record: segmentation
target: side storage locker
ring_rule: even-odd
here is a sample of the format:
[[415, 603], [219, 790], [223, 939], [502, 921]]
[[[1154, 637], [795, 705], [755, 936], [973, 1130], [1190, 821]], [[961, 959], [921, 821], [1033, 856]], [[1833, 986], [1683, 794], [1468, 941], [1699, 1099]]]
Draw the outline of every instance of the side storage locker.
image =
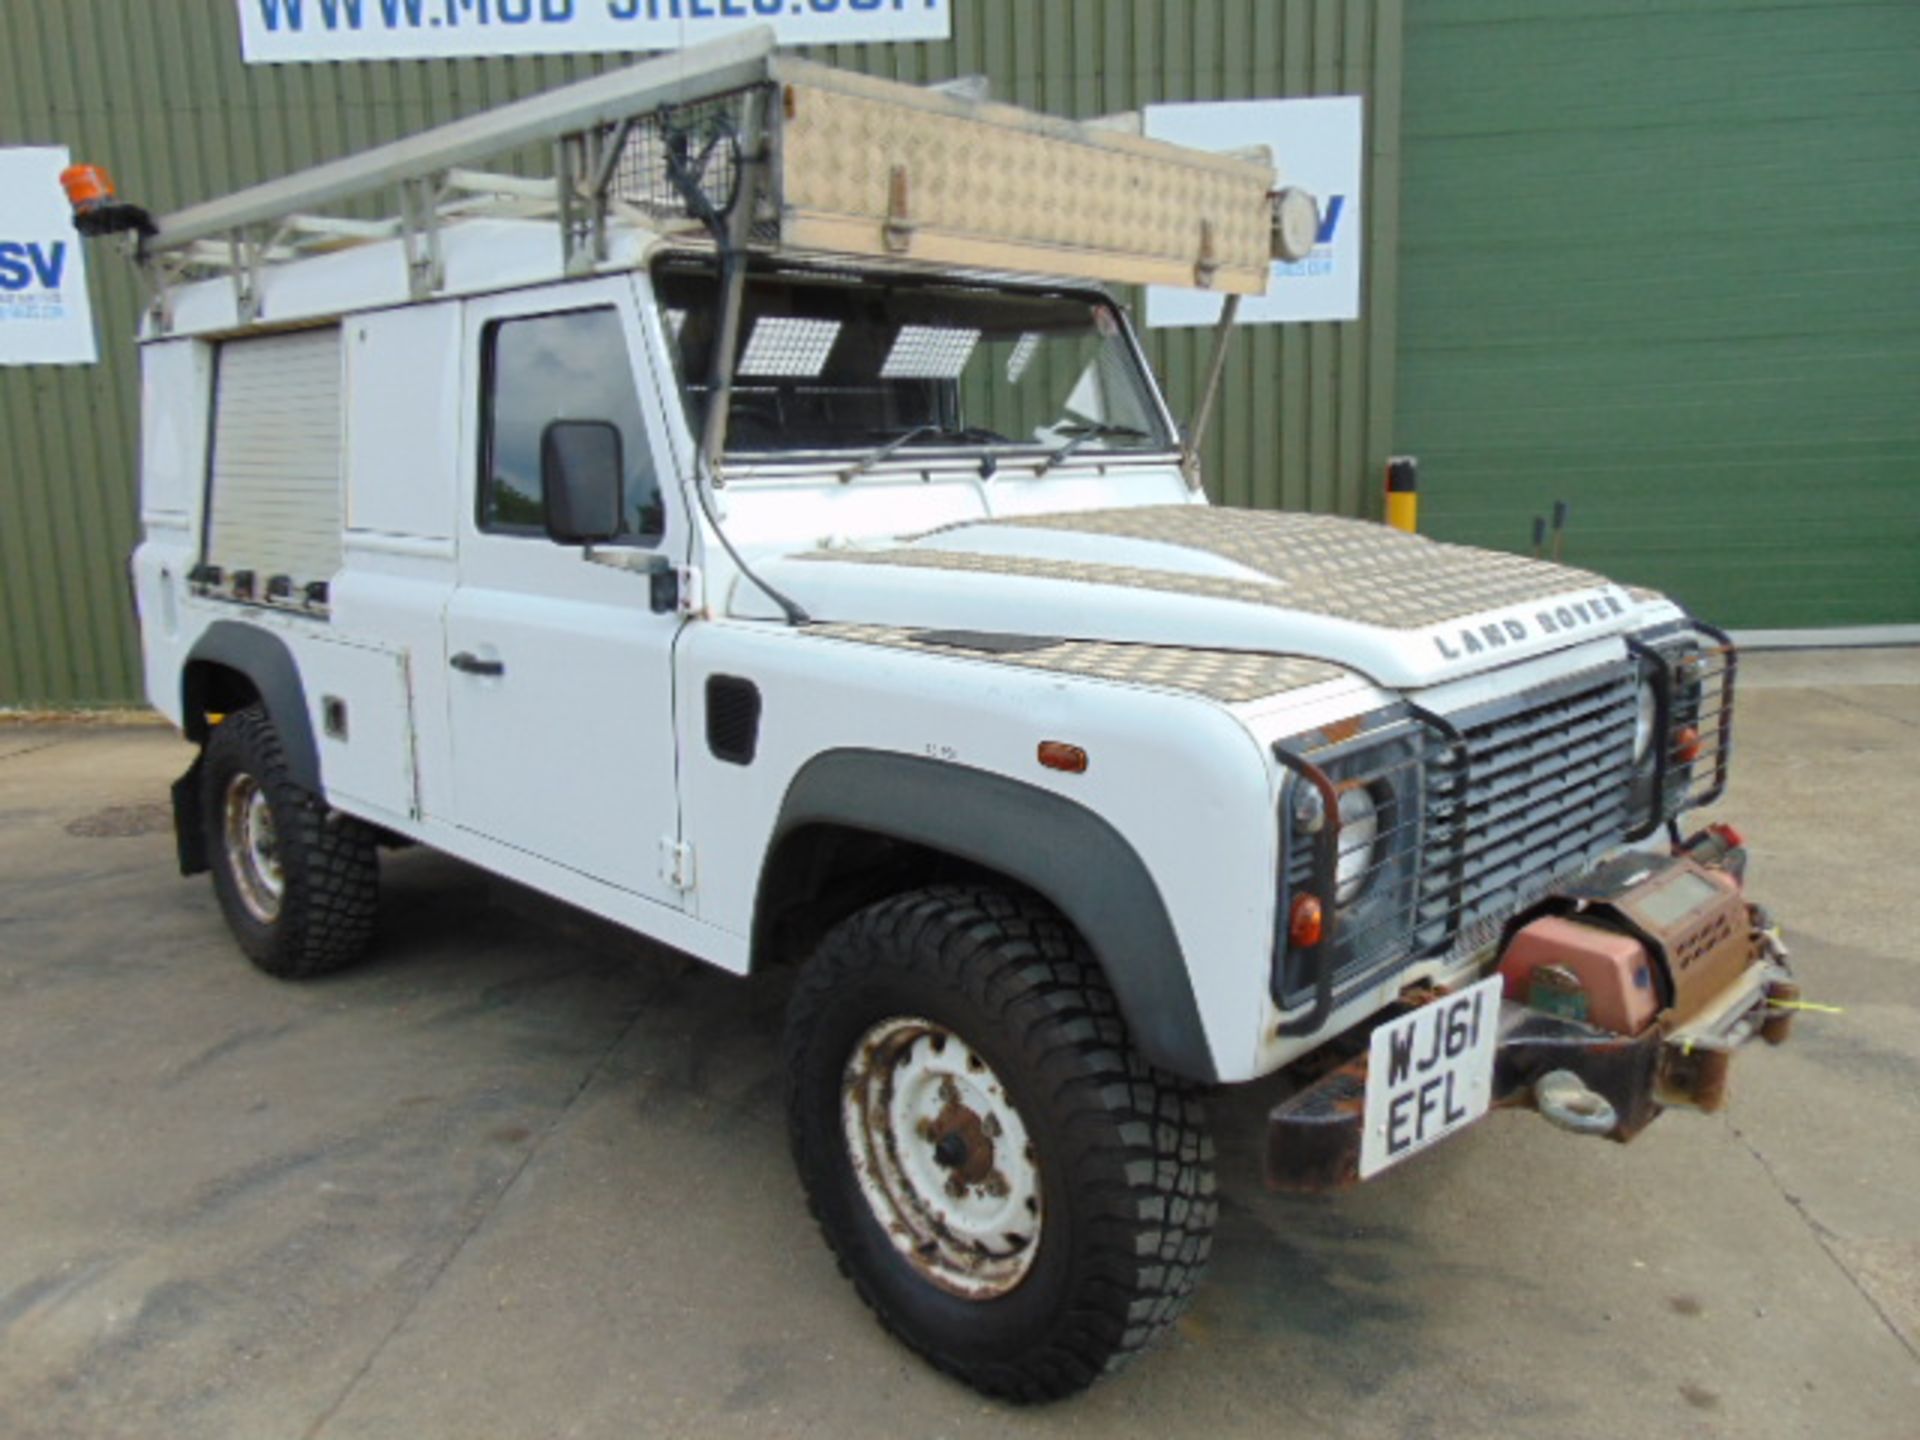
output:
[[313, 584], [331, 581], [341, 561], [343, 422], [340, 329], [332, 327], [225, 341], [217, 349], [206, 559], [231, 585], [236, 574], [253, 574], [252, 599], [305, 606]]

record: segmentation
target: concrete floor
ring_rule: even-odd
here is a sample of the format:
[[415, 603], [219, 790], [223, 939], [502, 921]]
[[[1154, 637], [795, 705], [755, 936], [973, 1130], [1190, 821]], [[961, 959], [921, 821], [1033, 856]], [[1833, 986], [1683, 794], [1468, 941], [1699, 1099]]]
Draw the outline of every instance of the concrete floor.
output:
[[161, 803], [187, 752], [165, 729], [0, 728], [0, 1436], [327, 1437], [727, 1435], [1818, 1436], [1823, 1440], [1920, 1435], [1920, 886], [1909, 871], [1920, 810], [1920, 652], [1754, 657], [1741, 714], [1738, 779], [1726, 806], [1755, 846], [1754, 887], [1784, 919], [1810, 998], [1845, 1010], [1804, 1019], [1793, 1046], [1742, 1057], [1730, 1114], [1668, 1117], [1630, 1148], [1573, 1139], [1523, 1114], [1500, 1115], [1347, 1198], [1317, 1202], [1269, 1197], [1256, 1180], [1258, 1124], [1272, 1091], [1227, 1092], [1215, 1106], [1225, 1204], [1213, 1272], [1174, 1341], [1079, 1400], [1024, 1413], [992, 1405], [925, 1370], [874, 1327], [814, 1236], [786, 1156], [775, 1045], [784, 994], [778, 979], [735, 981], [593, 925], [460, 865], [417, 851], [391, 859], [376, 956], [352, 975], [292, 986], [255, 974], [228, 941], [206, 883], [176, 877]]

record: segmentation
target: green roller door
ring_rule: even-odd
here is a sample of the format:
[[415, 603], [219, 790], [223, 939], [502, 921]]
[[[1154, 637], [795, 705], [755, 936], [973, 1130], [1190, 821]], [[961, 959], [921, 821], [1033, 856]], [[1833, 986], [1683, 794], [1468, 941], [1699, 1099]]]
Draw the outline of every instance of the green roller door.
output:
[[1920, 4], [1833, 0], [1421, 0], [1406, 12], [1400, 361], [1395, 442], [1422, 459], [1423, 528], [1437, 537], [1521, 550], [1533, 519], [1557, 498], [1570, 501], [1569, 560], [1674, 592], [1703, 616], [1746, 628], [1920, 622], [1920, 39]]

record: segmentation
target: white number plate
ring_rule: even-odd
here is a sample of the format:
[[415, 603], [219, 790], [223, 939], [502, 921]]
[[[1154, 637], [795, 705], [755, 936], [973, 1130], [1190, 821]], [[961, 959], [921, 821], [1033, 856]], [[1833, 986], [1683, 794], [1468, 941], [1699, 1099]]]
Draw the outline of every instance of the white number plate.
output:
[[1490, 1105], [1494, 1054], [1503, 981], [1497, 974], [1382, 1025], [1372, 1031], [1359, 1174], [1366, 1179], [1462, 1128], [1485, 1113]]

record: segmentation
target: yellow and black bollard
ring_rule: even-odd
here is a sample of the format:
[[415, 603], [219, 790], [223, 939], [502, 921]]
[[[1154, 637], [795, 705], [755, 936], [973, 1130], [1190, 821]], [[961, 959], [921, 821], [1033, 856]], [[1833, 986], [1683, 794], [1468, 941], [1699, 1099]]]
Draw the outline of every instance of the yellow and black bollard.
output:
[[1386, 468], [1385, 521], [1389, 526], [1410, 533], [1417, 533], [1418, 493], [1418, 460], [1411, 456], [1397, 456], [1390, 459]]

